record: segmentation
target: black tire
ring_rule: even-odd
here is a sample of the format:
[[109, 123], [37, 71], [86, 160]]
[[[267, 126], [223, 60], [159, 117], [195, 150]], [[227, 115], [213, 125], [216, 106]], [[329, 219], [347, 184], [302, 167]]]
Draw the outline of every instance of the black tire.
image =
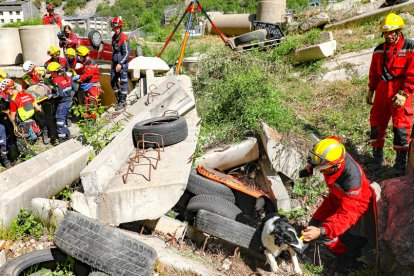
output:
[[96, 49], [101, 45], [102, 41], [102, 36], [99, 31], [95, 30], [92, 30], [88, 33], [88, 37], [90, 40], [91, 45]]
[[116, 275], [150, 275], [158, 255], [155, 250], [149, 246], [137, 240], [127, 236], [118, 230], [99, 223], [94, 220], [84, 216], [75, 212], [68, 212], [58, 227], [55, 233], [54, 240], [54, 244], [69, 255], [103, 272]]
[[187, 211], [196, 213], [200, 210], [206, 210], [215, 214], [217, 214], [232, 220], [236, 220], [238, 217], [242, 216], [242, 212], [236, 205], [232, 203], [227, 200], [217, 196], [209, 195], [197, 195], [190, 200], [187, 206]]
[[[188, 129], [186, 121], [184, 117], [174, 116], [166, 116], [160, 117], [153, 118], [139, 122], [133, 127], [132, 134], [135, 148], [137, 145], [137, 141], [139, 141], [144, 133], [153, 133], [158, 134], [163, 136], [164, 146], [172, 145], [180, 142], [186, 139], [188, 135]], [[146, 141], [153, 142], [160, 142], [160, 138], [157, 136], [147, 135], [145, 138]]]
[[[68, 261], [68, 255], [56, 248], [50, 248], [32, 252], [12, 259], [0, 268], [0, 275], [14, 276], [27, 275], [34, 272], [43, 268], [54, 270], [59, 264], [64, 266]], [[75, 275], [88, 275], [91, 270], [90, 266], [80, 262], [75, 262], [74, 271]]]
[[200, 210], [196, 216], [195, 225], [196, 228], [208, 234], [216, 237], [231, 243], [238, 246], [257, 252], [261, 252], [261, 232], [252, 227], [224, 217], [210, 212], [205, 210]]
[[87, 276], [103, 276], [110, 275], [103, 272], [96, 271], [94, 272], [89, 273], [89, 275]]
[[187, 190], [192, 193], [196, 195], [206, 194], [220, 197], [225, 199], [232, 203], [235, 203], [235, 197], [231, 189], [223, 184], [213, 181], [204, 177], [200, 175], [194, 170], [192, 170], [189, 176], [189, 179], [187, 185]]
[[236, 47], [242, 44], [245, 44], [255, 40], [262, 41], [266, 40], [267, 33], [266, 31], [262, 29], [263, 30], [257, 30], [247, 33], [240, 35], [234, 38], [234, 43]]

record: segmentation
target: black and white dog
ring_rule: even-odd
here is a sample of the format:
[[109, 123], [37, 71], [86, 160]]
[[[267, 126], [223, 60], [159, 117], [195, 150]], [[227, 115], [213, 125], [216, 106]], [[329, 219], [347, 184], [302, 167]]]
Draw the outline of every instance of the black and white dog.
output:
[[303, 274], [298, 262], [297, 253], [302, 253], [306, 246], [298, 236], [296, 231], [293, 226], [289, 223], [288, 219], [283, 216], [276, 213], [267, 214], [262, 221], [261, 228], [261, 241], [264, 248], [264, 251], [267, 261], [270, 265], [273, 273], [277, 273], [279, 268], [275, 258], [279, 256], [282, 251], [287, 250], [290, 252], [291, 258], [294, 268], [294, 272], [301, 275]]

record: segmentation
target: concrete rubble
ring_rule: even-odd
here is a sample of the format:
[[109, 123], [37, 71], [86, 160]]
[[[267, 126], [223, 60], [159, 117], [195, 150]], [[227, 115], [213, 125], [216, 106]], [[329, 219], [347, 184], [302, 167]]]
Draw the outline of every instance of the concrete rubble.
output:
[[358, 78], [368, 76], [373, 52], [374, 48], [369, 49], [365, 50], [355, 53], [349, 53], [341, 55], [335, 57], [330, 61], [325, 63], [322, 67], [327, 69], [327, 73], [323, 75], [322, 79], [326, 81], [343, 81], [350, 80], [355, 77]]
[[318, 60], [326, 58], [334, 55], [336, 48], [336, 40], [330, 40], [332, 41], [325, 42], [318, 44], [305, 47], [297, 49], [295, 52], [295, 60], [298, 62], [302, 62]]
[[6, 256], [5, 251], [6, 241], [2, 240], [0, 240], [0, 267], [4, 265], [6, 262]]
[[61, 222], [67, 212], [68, 206], [68, 202], [60, 200], [53, 199], [39, 198], [35, 198], [31, 200], [31, 205], [29, 210], [34, 214], [34, 216], [39, 218], [43, 221], [51, 225], [56, 226]]
[[78, 178], [81, 171], [86, 165], [91, 151], [91, 147], [85, 147], [78, 141], [72, 139], [42, 153], [1, 173], [0, 174], [0, 197], [0, 223], [7, 227], [12, 220], [16, 217], [22, 208], [29, 208], [32, 199], [40, 197], [49, 198], [55, 195]]
[[300, 31], [305, 32], [311, 30], [311, 29], [320, 27], [326, 25], [330, 20], [329, 16], [326, 13], [322, 12], [310, 18], [305, 22], [300, 25], [299, 28]]
[[[195, 150], [199, 128], [197, 124], [199, 119], [193, 105], [195, 105], [191, 82], [188, 76], [168, 76], [155, 79], [156, 83], [147, 97], [141, 99], [130, 108], [138, 112], [129, 112], [135, 115], [121, 133], [116, 136], [112, 142], [103, 149], [81, 173], [81, 178], [85, 193], [76, 193], [72, 194], [73, 208], [83, 214], [103, 222], [119, 225], [121, 223], [147, 219], [156, 219], [160, 217], [174, 206], [184, 191], [186, 186], [191, 166], [188, 162]], [[134, 151], [133, 142], [131, 138], [132, 127], [138, 122], [150, 118], [161, 116], [168, 110], [176, 110], [180, 114], [185, 116], [187, 122], [189, 135], [185, 141], [165, 148], [161, 153], [161, 159], [156, 170], [152, 172], [151, 181], [147, 181], [143, 176], [148, 170], [147, 166], [137, 174], [130, 175], [126, 184], [123, 183], [122, 176], [127, 171], [127, 161]]]

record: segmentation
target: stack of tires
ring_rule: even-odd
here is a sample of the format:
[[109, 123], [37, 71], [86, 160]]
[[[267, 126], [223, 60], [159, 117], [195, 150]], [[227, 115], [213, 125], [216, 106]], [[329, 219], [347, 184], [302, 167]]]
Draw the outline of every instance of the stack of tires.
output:
[[208, 179], [198, 174], [196, 170], [192, 170], [190, 174], [187, 189], [180, 201], [178, 209], [182, 212], [185, 207], [186, 219], [193, 222], [194, 227], [205, 233], [216, 237], [241, 247], [259, 252], [261, 247], [260, 234], [256, 229], [244, 223], [247, 219], [240, 208], [236, 206], [236, 199], [232, 190], [228, 187], [220, 183]]

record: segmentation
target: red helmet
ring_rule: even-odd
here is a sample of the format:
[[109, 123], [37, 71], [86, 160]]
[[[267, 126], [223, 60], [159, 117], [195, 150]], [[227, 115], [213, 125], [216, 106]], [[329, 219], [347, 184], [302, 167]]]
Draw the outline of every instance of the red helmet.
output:
[[122, 19], [120, 17], [117, 17], [113, 18], [111, 23], [111, 27], [122, 27], [123, 23]]
[[54, 10], [54, 6], [53, 5], [49, 3], [49, 5], [48, 3], [46, 7], [47, 11], [53, 10], [52, 11]]

